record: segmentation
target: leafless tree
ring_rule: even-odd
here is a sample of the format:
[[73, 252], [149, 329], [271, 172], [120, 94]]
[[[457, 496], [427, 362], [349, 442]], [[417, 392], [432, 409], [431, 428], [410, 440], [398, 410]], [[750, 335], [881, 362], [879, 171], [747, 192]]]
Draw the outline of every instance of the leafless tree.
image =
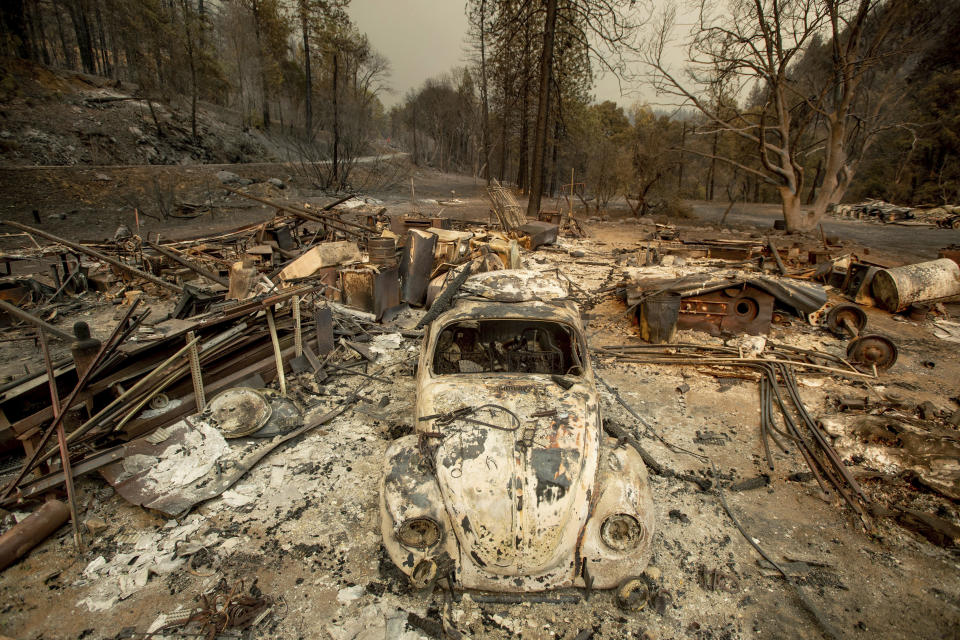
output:
[[[901, 79], [907, 43], [890, 38], [893, 26], [907, 17], [911, 3], [906, 0], [732, 0], [722, 3], [700, 1], [698, 17], [687, 42], [689, 66], [684, 74], [671, 68], [664, 56], [673, 36], [675, 12], [666, 10], [644, 54], [656, 89], [698, 109], [706, 118], [709, 130], [732, 134], [752, 143], [756, 162], [688, 149], [684, 151], [712, 157], [758, 177], [777, 188], [788, 229], [807, 230], [815, 227], [830, 205], [840, 200], [878, 132], [888, 125], [881, 116], [897, 96], [897, 80]], [[817, 154], [822, 158], [822, 183], [809, 210], [802, 208], [805, 160]], [[825, 68], [815, 69], [803, 58], [812, 51], [823, 46], [830, 47], [821, 58], [826, 61]], [[724, 95], [734, 96], [732, 103], [709, 98]]]

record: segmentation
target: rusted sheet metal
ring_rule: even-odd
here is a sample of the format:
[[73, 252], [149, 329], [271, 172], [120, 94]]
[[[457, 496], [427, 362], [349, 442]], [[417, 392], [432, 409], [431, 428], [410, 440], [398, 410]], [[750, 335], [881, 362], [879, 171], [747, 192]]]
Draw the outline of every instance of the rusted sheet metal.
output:
[[399, 293], [399, 269], [395, 266], [378, 270], [363, 267], [342, 269], [340, 273], [343, 304], [372, 313], [379, 319], [386, 310], [400, 305]]
[[749, 278], [726, 278], [718, 279], [710, 272], [687, 275], [681, 278], [651, 278], [633, 281], [627, 288], [627, 304], [633, 306], [651, 291], [663, 290], [674, 291], [687, 296], [696, 296], [737, 287], [750, 286], [773, 296], [781, 306], [801, 317], [806, 318], [823, 307], [827, 301], [827, 294], [823, 287], [810, 283], [802, 283], [791, 279], [760, 276]]
[[875, 274], [872, 285], [872, 293], [882, 307], [894, 313], [905, 309], [914, 303], [927, 302], [960, 295], [960, 265], [948, 258], [942, 258], [937, 260], [881, 270]]
[[559, 226], [550, 222], [536, 221], [531, 221], [519, 227], [519, 231], [530, 236], [530, 250], [546, 244], [553, 244], [557, 239], [559, 232]]
[[0, 570], [3, 570], [45, 539], [67, 521], [70, 515], [70, 508], [61, 501], [52, 500], [47, 502], [35, 512], [9, 530], [0, 537]]
[[435, 234], [414, 229], [409, 232], [407, 243], [403, 252], [400, 267], [400, 275], [402, 279], [401, 299], [406, 302], [418, 306], [424, 303], [434, 261], [434, 255], [437, 239]]
[[[625, 576], [640, 574], [648, 561], [654, 527], [651, 494], [640, 455], [601, 436], [598, 396], [577, 309], [561, 305], [462, 301], [431, 324], [422, 350], [417, 376], [416, 433], [394, 442], [387, 453], [387, 463], [381, 486], [381, 519], [384, 544], [393, 562], [417, 584], [432, 573], [443, 578], [446, 559], [455, 582], [459, 587], [507, 592], [525, 592], [577, 586], [616, 587]], [[564, 352], [577, 353], [578, 366], [569, 370], [567, 388], [559, 386], [549, 374], [504, 370], [474, 373], [438, 373], [433, 366], [441, 346], [476, 364], [461, 347], [440, 340], [461, 331], [470, 334], [483, 322], [491, 322], [491, 346], [506, 345], [510, 326], [516, 323], [518, 336], [529, 335], [532, 326], [555, 334], [547, 341], [556, 345], [563, 334], [569, 337]]]
[[332, 311], [328, 305], [324, 304], [315, 307], [314, 315], [317, 350], [321, 356], [325, 356], [335, 348], [334, 340]]
[[681, 302], [678, 326], [683, 329], [694, 329], [715, 335], [728, 334], [742, 334], [759, 335], [768, 333], [771, 327], [774, 297], [754, 287], [745, 286], [741, 288], [730, 288], [701, 295], [684, 297]]
[[881, 267], [855, 262], [851, 262], [849, 266], [842, 290], [844, 295], [858, 304], [869, 306], [875, 306], [875, 301], [871, 294], [871, 289], [874, 277]]
[[393, 237], [370, 238], [367, 243], [367, 249], [371, 264], [389, 266], [397, 265], [396, 247], [396, 241]]

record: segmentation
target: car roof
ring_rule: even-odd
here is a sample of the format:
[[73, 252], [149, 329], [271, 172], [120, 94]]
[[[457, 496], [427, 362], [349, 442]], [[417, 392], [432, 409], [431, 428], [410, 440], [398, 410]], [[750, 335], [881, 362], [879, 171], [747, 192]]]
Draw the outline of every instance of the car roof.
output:
[[508, 319], [550, 321], [568, 324], [582, 332], [582, 325], [579, 310], [575, 303], [569, 300], [506, 302], [474, 299], [457, 299], [451, 309], [438, 316], [432, 324], [437, 327], [465, 320], [496, 319]]

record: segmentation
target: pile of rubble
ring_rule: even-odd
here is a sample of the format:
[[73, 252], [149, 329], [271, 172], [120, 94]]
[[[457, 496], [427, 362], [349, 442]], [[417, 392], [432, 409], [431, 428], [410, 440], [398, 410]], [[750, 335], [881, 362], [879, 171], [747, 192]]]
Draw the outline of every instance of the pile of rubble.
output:
[[[559, 224], [521, 221], [496, 208], [500, 224], [451, 224], [450, 219], [371, 214], [360, 220], [345, 218], [342, 198], [321, 209], [276, 202], [224, 185], [225, 190], [274, 208], [276, 215], [266, 222], [215, 235], [174, 242], [144, 238], [121, 226], [110, 243], [82, 244], [37, 227], [5, 221], [33, 245], [3, 253], [9, 275], [0, 282], [0, 315], [9, 340], [37, 342], [45, 355], [45, 369], [10, 379], [0, 390], [0, 446], [11, 455], [17, 470], [3, 481], [0, 503], [8, 509], [64, 489], [68, 505], [53, 500], [8, 531], [0, 542], [1, 565], [6, 566], [70, 518], [78, 548], [83, 546], [74, 481], [97, 470], [126, 500], [172, 517], [186, 515], [195, 505], [225, 494], [270, 452], [336, 418], [359, 400], [368, 401], [360, 389], [372, 382], [388, 383], [396, 368], [413, 364], [409, 356], [385, 365], [381, 357], [422, 332], [412, 327], [409, 308], [431, 307], [449, 284], [472, 273], [520, 267], [520, 252], [557, 240]], [[95, 338], [86, 322], [76, 322], [71, 333], [50, 323], [89, 308], [94, 300], [113, 300], [121, 314], [105, 340]], [[137, 566], [145, 566], [102, 605], [90, 600], [91, 608], [102, 608], [145, 584], [147, 567], [174, 561], [164, 546], [153, 561], [140, 554]], [[361, 380], [361, 385], [331, 402], [330, 383], [343, 377]], [[50, 262], [50, 275], [12, 275], [13, 269]], [[54, 360], [52, 340], [69, 346], [69, 357]], [[86, 572], [92, 578], [109, 570], [93, 562]]]
[[[950, 440], [960, 420], [960, 411], [916, 404], [894, 394], [836, 397], [836, 412], [857, 421], [824, 419], [800, 396], [799, 387], [837, 380], [871, 389], [896, 364], [899, 348], [891, 336], [866, 330], [872, 306], [913, 320], [934, 317], [939, 337], [960, 342], [960, 332], [942, 305], [960, 297], [960, 268], [948, 248], [942, 259], [913, 265], [880, 264], [841, 246], [801, 239], [782, 247], [774, 237], [683, 240], [675, 227], [652, 225], [647, 239], [628, 249], [597, 250], [572, 213], [543, 212], [538, 221], [528, 221], [508, 190], [491, 187], [492, 217], [487, 223], [336, 208], [344, 199], [319, 209], [270, 200], [228, 186], [226, 190], [274, 208], [272, 219], [233, 231], [173, 242], [120, 230], [112, 242], [85, 245], [21, 223], [6, 222], [33, 244], [2, 254], [8, 268], [52, 262], [49, 277], [10, 275], [0, 281], [0, 314], [9, 340], [35, 341], [44, 356], [44, 367], [0, 385], [0, 445], [7, 455], [0, 507], [16, 512], [18, 522], [0, 538], [0, 568], [8, 566], [70, 519], [77, 548], [83, 550], [91, 535], [110, 538], [85, 563], [77, 585], [88, 589], [80, 603], [91, 611], [106, 611], [146, 587], [153, 578], [183, 570], [202, 579], [202, 605], [161, 614], [147, 632], [254, 628], [285, 603], [238, 583], [216, 568], [250, 540], [247, 531], [275, 518], [298, 483], [324, 478], [322, 517], [339, 523], [336, 534], [375, 559], [378, 542], [366, 509], [341, 497], [359, 485], [373, 491], [379, 468], [334, 468], [337, 449], [370, 452], [372, 440], [409, 433], [413, 369], [423, 328], [457, 297], [482, 297], [491, 286], [502, 296], [530, 294], [521, 268], [556, 280], [542, 298], [575, 300], [596, 327], [628, 316], [634, 324], [620, 344], [591, 345], [603, 366], [685, 368], [722, 380], [738, 378], [757, 384], [760, 401], [759, 435], [768, 475], [792, 451], [826, 500], [835, 495], [865, 524], [885, 517], [947, 548], [960, 544], [960, 529], [940, 515], [879, 502], [846, 463], [853, 455], [889, 470], [914, 473], [924, 487], [955, 500], [960, 496], [960, 473], [936, 461], [958, 456]], [[357, 638], [366, 624], [401, 637], [410, 625], [438, 638], [458, 634], [446, 612], [406, 610], [389, 588], [340, 582], [337, 599], [344, 607], [363, 602], [362, 616], [326, 629], [332, 637]], [[607, 433], [638, 448], [651, 475], [692, 485], [701, 492], [746, 491], [769, 485], [770, 475], [727, 482], [713, 467], [702, 473], [682, 472], [645, 450], [638, 438], [651, 435], [672, 452], [691, 453], [671, 443], [611, 385], [606, 387], [617, 416], [638, 421], [635, 428], [604, 420]], [[97, 505], [104, 489], [162, 518], [157, 526], [127, 534], [124, 523], [82, 516], [75, 485], [97, 472], [110, 485], [95, 492]], [[270, 526], [273, 545], [302, 552], [323, 572], [338, 562], [330, 534], [320, 535], [289, 511]], [[111, 330], [78, 322], [69, 333], [55, 323], [87, 309], [95, 298], [111, 312], [94, 316]], [[661, 615], [670, 605], [668, 589], [655, 585], [650, 602]], [[693, 442], [722, 447], [725, 435], [704, 429]], [[895, 452], [881, 444], [893, 437], [911, 442]], [[681, 400], [696, 382], [685, 376], [676, 389]], [[230, 527], [213, 527], [217, 513], [229, 513]], [[49, 500], [28, 516], [27, 508], [52, 495], [67, 501]], [[483, 625], [475, 611], [459, 622]], [[613, 306], [612, 321], [593, 310]], [[792, 581], [773, 560], [767, 568]], [[791, 337], [778, 341], [769, 336], [786, 329]], [[893, 419], [910, 427], [890, 432]], [[743, 530], [724, 500], [725, 513]], [[54, 357], [64, 344], [70, 356]]]
[[846, 219], [868, 220], [884, 223], [902, 224], [912, 226], [930, 226], [948, 229], [960, 229], [960, 206], [954, 205], [947, 205], [936, 207], [907, 207], [894, 205], [880, 200], [869, 200], [862, 203], [835, 205], [830, 212], [837, 218]]

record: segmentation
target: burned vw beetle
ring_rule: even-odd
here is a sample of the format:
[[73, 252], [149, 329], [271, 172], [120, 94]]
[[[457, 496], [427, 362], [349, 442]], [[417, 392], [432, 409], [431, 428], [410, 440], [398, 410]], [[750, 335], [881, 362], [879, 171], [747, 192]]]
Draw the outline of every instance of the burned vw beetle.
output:
[[382, 539], [392, 561], [420, 588], [444, 577], [460, 588], [512, 592], [538, 591], [566, 587], [613, 588], [644, 570], [649, 558], [654, 522], [646, 469], [637, 452], [603, 436], [596, 387], [578, 310], [572, 302], [461, 299], [429, 325], [424, 336], [417, 375], [416, 433], [394, 441], [387, 451], [380, 498]]

